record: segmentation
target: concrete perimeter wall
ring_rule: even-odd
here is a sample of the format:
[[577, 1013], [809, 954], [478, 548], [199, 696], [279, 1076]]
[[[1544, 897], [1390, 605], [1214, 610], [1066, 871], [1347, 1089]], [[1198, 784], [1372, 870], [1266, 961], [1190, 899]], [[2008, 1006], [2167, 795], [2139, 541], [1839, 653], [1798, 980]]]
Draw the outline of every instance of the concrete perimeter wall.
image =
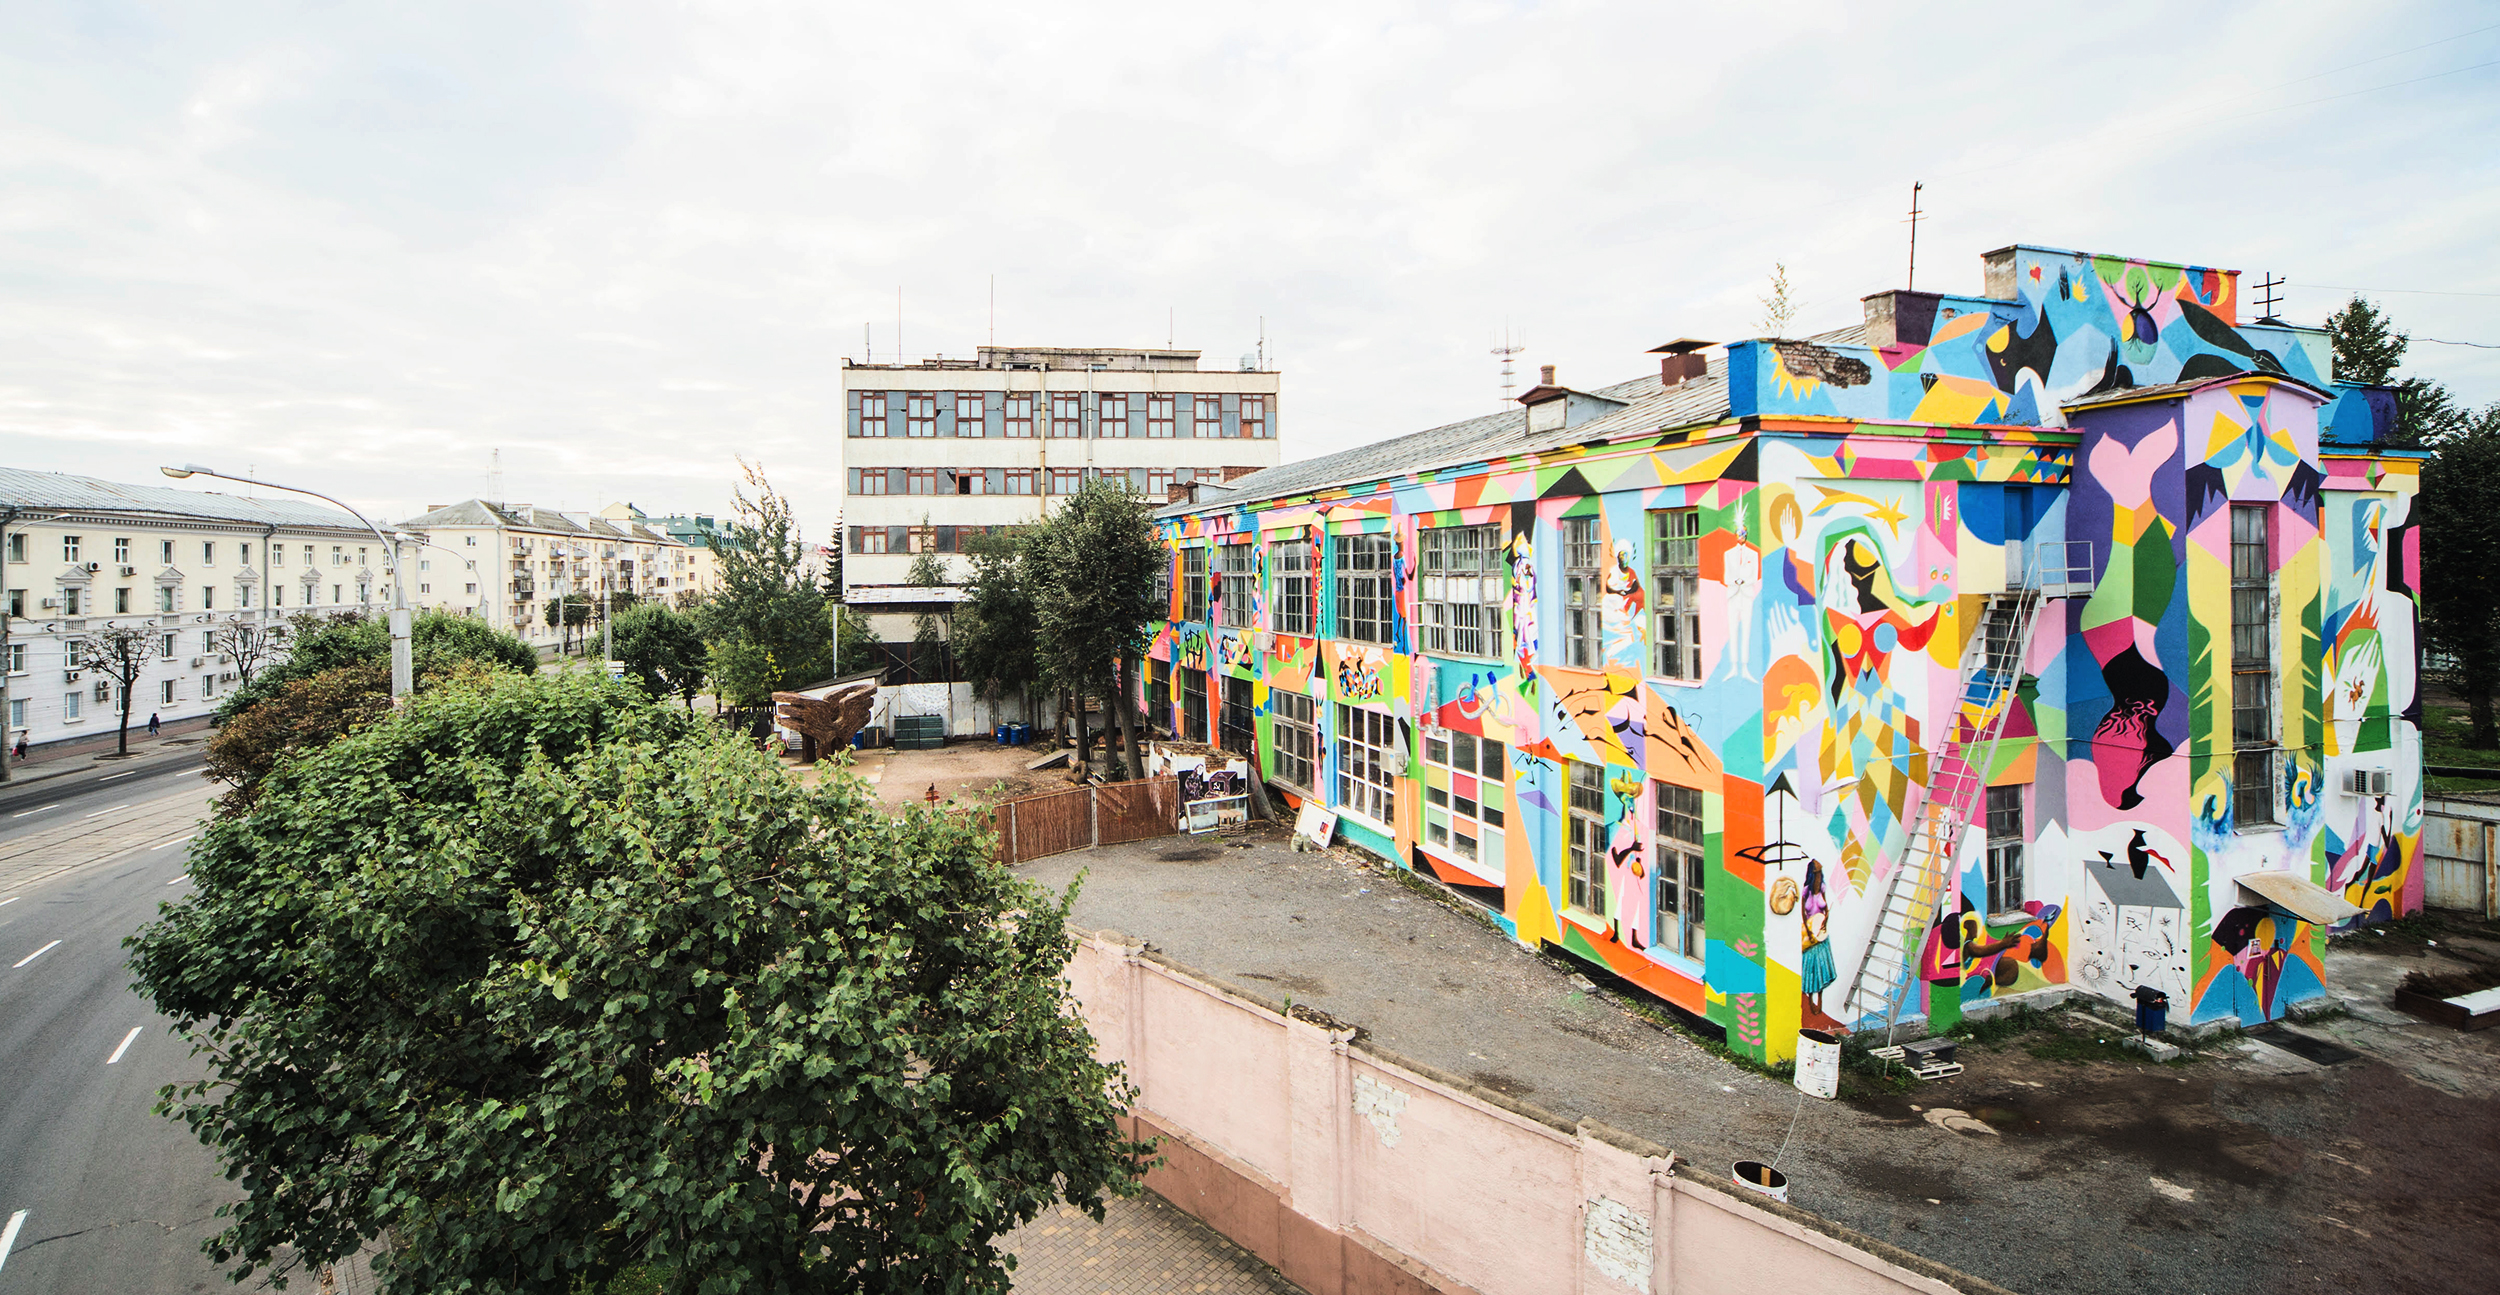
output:
[[1311, 1295], [1556, 1295], [1624, 1291], [1704, 1295], [1744, 1292], [2000, 1292], [2000, 1288], [1735, 1187], [1722, 1166], [1682, 1166], [1668, 1149], [1590, 1121], [1575, 1125], [1457, 1078], [1360, 1044], [1356, 1032], [1305, 1006], [1290, 1007], [1210, 980], [1112, 932], [1081, 933], [1069, 977], [1104, 1059], [1123, 1063], [1142, 1094], [1130, 1113], [1137, 1135], [1161, 1137], [1164, 1163], [1149, 1174], [1148, 1185], [1274, 1266]]

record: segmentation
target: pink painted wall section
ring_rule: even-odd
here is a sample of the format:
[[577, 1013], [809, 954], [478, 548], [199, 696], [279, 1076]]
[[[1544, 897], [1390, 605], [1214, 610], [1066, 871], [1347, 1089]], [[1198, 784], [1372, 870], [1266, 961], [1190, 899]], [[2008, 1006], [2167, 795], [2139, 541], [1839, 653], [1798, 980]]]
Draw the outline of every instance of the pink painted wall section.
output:
[[1081, 935], [1068, 978], [1105, 1060], [1124, 1063], [1142, 1095], [1132, 1113], [1140, 1134], [1162, 1137], [1165, 1163], [1148, 1182], [1316, 1295], [1597, 1295], [1602, 1292], [1738, 1295], [1749, 1292], [1990, 1293], [1999, 1288], [1842, 1229], [1814, 1215], [1747, 1196], [1709, 1167], [1680, 1166], [1669, 1150], [1588, 1121], [1575, 1126], [1426, 1067], [1359, 1046], [1353, 1032], [1304, 1007], [1291, 1017], [1254, 995], [1218, 984], [1109, 932]]

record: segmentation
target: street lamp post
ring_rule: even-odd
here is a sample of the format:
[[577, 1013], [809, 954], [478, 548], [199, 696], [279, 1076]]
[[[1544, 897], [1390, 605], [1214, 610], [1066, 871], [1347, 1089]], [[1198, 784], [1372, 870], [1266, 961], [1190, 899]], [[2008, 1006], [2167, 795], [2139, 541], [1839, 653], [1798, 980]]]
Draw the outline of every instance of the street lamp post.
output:
[[238, 478], [195, 463], [178, 467], [160, 467], [161, 473], [178, 480], [201, 475], [306, 495], [328, 502], [352, 515], [370, 531], [385, 549], [393, 580], [393, 605], [389, 613], [391, 648], [391, 695], [396, 703], [412, 692], [412, 628], [405, 581], [401, 568], [398, 546], [359, 511], [332, 497], [315, 491], [248, 478]]

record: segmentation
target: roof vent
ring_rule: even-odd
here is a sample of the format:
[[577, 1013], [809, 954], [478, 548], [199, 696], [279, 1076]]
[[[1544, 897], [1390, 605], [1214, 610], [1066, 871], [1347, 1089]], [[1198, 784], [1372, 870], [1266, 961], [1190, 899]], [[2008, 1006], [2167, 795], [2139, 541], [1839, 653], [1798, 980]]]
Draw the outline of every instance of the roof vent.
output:
[[1681, 338], [1652, 349], [1651, 353], [1661, 354], [1661, 385], [1672, 387], [1690, 379], [1705, 376], [1707, 371], [1707, 359], [1701, 352], [1714, 344], [1701, 339]]
[[1540, 366], [1540, 385], [1550, 387], [1556, 385], [1556, 366], [1549, 364]]

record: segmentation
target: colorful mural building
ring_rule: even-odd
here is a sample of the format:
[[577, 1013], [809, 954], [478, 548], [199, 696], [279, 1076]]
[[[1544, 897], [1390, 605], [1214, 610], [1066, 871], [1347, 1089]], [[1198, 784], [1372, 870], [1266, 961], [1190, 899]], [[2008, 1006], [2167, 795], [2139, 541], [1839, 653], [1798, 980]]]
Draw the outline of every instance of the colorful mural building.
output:
[[2131, 1001], [2138, 986], [2167, 994], [2174, 1022], [2266, 1021], [2323, 992], [2325, 931], [2419, 908], [2421, 807], [2414, 499], [2420, 454], [2390, 446], [2392, 393], [2335, 381], [2323, 330], [2242, 318], [2236, 272], [2017, 245], [1985, 255], [1981, 296], [1888, 290], [1866, 299], [1863, 324], [1810, 338], [1667, 343], [1656, 374], [1583, 391], [1546, 378], [1508, 411], [1262, 471], [1158, 513], [1173, 557], [1170, 611], [1148, 650], [1144, 704], [1163, 727], [1249, 752], [1286, 799], [1333, 810], [1338, 838], [1480, 899], [1521, 943], [1557, 947], [1723, 1028], [1731, 1045], [1769, 1061], [1792, 1056], [1800, 1028], [1948, 1027], [1977, 1005], [2053, 988]]

